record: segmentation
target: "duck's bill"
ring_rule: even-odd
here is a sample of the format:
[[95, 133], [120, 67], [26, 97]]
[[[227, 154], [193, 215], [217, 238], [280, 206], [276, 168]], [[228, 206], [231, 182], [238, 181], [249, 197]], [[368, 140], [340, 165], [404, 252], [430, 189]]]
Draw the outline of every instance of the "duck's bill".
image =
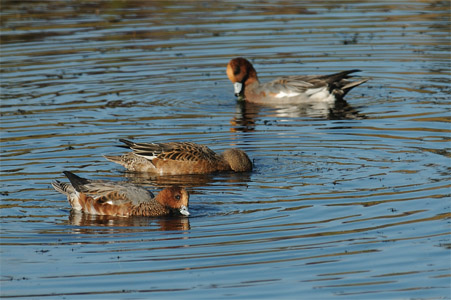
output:
[[241, 93], [242, 89], [242, 85], [243, 87], [242, 83], [238, 82], [235, 82], [234, 85], [234, 92], [236, 97], [239, 97]]
[[187, 207], [185, 206], [181, 206], [181, 208], [179, 210], [180, 214], [184, 215], [185, 216], [189, 216], [190, 214]]

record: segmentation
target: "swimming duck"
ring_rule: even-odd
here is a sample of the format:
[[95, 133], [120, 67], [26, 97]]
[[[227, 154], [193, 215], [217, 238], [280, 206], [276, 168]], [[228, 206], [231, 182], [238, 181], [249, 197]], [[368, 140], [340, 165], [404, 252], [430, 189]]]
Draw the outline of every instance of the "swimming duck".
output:
[[188, 207], [189, 195], [185, 189], [177, 186], [168, 187], [159, 192], [156, 196], [151, 192], [139, 186], [130, 183], [96, 180], [89, 180], [78, 176], [68, 171], [64, 171], [65, 176], [69, 179], [70, 183], [64, 183], [57, 180], [53, 181], [52, 185], [56, 191], [66, 195], [71, 206], [75, 210], [90, 214], [129, 217], [130, 216], [160, 216], [174, 214], [189, 215]]
[[252, 163], [246, 153], [242, 150], [233, 148], [225, 151], [219, 155], [205, 145], [201, 145], [191, 142], [146, 143], [137, 143], [123, 139], [119, 140], [126, 145], [121, 145], [121, 147], [128, 148], [133, 151], [119, 156], [103, 155], [106, 159], [124, 166], [128, 171], [145, 172], [162, 175], [199, 174], [205, 174], [222, 171], [226, 171], [243, 172], [252, 170]]
[[226, 72], [229, 79], [234, 85], [235, 95], [241, 99], [250, 102], [262, 104], [306, 103], [315, 102], [327, 102], [332, 103], [342, 98], [353, 88], [369, 80], [363, 79], [355, 81], [348, 80], [351, 74], [361, 70], [355, 69], [327, 75], [284, 76], [263, 84], [259, 82], [256, 71], [250, 62], [246, 58], [238, 57], [229, 61]]

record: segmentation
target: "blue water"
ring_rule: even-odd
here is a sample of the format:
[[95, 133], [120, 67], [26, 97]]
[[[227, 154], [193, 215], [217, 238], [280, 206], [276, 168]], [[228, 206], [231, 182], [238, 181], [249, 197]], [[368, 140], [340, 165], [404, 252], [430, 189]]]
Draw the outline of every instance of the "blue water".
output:
[[[450, 299], [450, 130], [449, 2], [444, 1], [399, 1], [395, 3], [367, 1], [327, 2], [293, 2], [277, 1], [252, 1], [179, 2], [166, 1], [43, 1], [1, 3], [1, 215], [1, 298], [52, 299], [354, 299]], [[131, 181], [155, 191], [174, 183], [186, 186], [190, 193], [190, 218], [119, 218], [94, 216], [72, 213], [65, 197], [52, 189], [51, 180], [65, 180], [62, 171], [67, 169], [87, 178]], [[358, 67], [371, 80], [348, 93], [346, 107], [301, 106], [265, 107], [237, 103], [224, 70], [228, 60], [239, 55], [251, 60], [263, 82], [281, 75], [324, 74]], [[101, 154], [120, 154], [119, 137], [148, 142], [193, 141], [220, 151], [233, 146], [246, 150], [256, 166], [252, 173], [154, 177], [127, 173], [121, 167], [105, 160]]]

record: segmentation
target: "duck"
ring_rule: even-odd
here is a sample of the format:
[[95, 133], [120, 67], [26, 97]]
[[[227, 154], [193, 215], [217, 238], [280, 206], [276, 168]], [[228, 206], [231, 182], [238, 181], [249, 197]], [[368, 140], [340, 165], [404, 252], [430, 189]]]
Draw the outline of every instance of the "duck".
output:
[[370, 79], [362, 79], [354, 81], [348, 80], [352, 77], [350, 74], [361, 71], [358, 69], [354, 69], [327, 75], [311, 75], [289, 76], [283, 76], [266, 83], [260, 83], [255, 68], [246, 58], [238, 57], [230, 60], [227, 66], [226, 72], [229, 79], [234, 85], [235, 96], [240, 100], [261, 104], [283, 104], [320, 102], [333, 103], [338, 100], [342, 100], [345, 95], [353, 88], [369, 80]]
[[126, 182], [120, 182], [97, 180], [91, 180], [80, 177], [69, 171], [63, 171], [64, 174], [68, 179], [70, 183], [66, 183], [55, 180], [52, 183], [53, 188], [66, 196], [73, 210], [95, 215], [103, 215], [125, 217], [136, 216], [157, 217], [155, 216], [176, 215], [189, 216], [188, 206], [189, 202], [189, 194], [185, 189], [178, 186], [171, 186], [166, 188], [159, 192], [156, 196], [151, 192], [140, 186]]
[[242, 150], [234, 148], [228, 149], [219, 155], [206, 146], [190, 142], [145, 143], [136, 143], [132, 141], [123, 139], [118, 140], [123, 143], [120, 147], [131, 149], [132, 151], [119, 156], [103, 155], [108, 160], [123, 166], [128, 170], [134, 172], [145, 172], [158, 175], [208, 174], [218, 172], [230, 171], [237, 172], [246, 172], [252, 170], [253, 165], [247, 154]]

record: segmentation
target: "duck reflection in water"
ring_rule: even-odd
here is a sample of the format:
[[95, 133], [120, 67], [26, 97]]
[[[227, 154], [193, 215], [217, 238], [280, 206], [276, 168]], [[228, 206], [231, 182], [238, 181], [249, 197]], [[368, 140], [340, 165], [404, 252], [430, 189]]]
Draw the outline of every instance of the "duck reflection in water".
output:
[[[86, 227], [88, 228], [78, 228], [74, 231], [78, 233], [91, 233], [100, 234], [104, 232], [94, 227], [107, 227], [115, 232], [135, 232], [138, 230], [132, 227], [148, 227], [152, 230], [153, 229], [161, 231], [180, 231], [189, 230], [190, 228], [189, 218], [182, 218], [170, 216], [156, 217], [146, 217], [136, 216], [128, 218], [104, 215], [98, 215], [86, 214], [72, 209], [67, 222], [73, 226]], [[112, 233], [108, 230], [103, 233]]]
[[124, 171], [124, 177], [130, 182], [137, 185], [151, 185], [161, 189], [175, 185], [185, 188], [189, 188], [190, 190], [190, 194], [195, 194], [198, 192], [190, 188], [202, 187], [227, 184], [240, 185], [246, 185], [251, 179], [251, 172], [243, 172], [239, 173], [231, 172], [225, 172], [209, 174], [174, 175], [158, 175], [141, 172]]
[[368, 118], [364, 114], [360, 113], [357, 109], [348, 104], [347, 100], [341, 99], [332, 103], [328, 103], [290, 104], [265, 105], [239, 100], [236, 105], [236, 112], [230, 122], [231, 126], [231, 131], [240, 131], [245, 132], [254, 131], [259, 119], [267, 117], [284, 118], [303, 118], [327, 120], [359, 120]]

